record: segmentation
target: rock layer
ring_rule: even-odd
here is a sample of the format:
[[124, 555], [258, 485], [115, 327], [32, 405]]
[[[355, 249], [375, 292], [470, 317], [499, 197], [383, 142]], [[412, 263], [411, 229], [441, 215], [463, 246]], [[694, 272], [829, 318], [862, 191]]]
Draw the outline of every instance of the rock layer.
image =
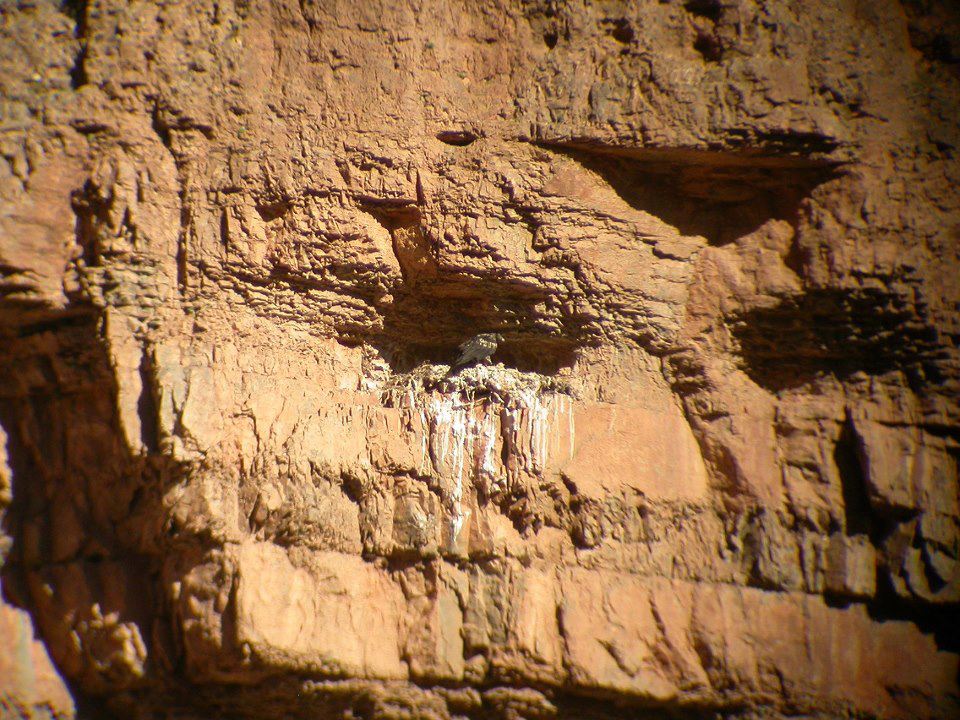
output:
[[[950, 718], [958, 713], [960, 569], [960, 313], [959, 15], [949, 2], [543, 2], [526, 0], [381, 2], [27, 0], [0, 5], [0, 450], [4, 605], [0, 609], [0, 708], [16, 717], [115, 717], [628, 718], [647, 716]], [[450, 371], [459, 344], [482, 331], [505, 336], [491, 363]]]

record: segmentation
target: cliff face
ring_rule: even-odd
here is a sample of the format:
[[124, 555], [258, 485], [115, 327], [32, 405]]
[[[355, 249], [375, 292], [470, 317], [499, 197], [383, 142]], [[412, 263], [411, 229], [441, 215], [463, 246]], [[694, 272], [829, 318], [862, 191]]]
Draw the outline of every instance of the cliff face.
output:
[[[681, 2], [223, 0], [163, 2], [25, 0], [0, 4], [0, 507], [5, 509], [0, 627], [0, 706], [17, 718], [113, 713], [119, 717], [600, 718], [735, 716], [957, 717], [958, 703], [960, 376], [960, 15], [948, 1], [847, 0], [831, 3], [692, 0]], [[483, 331], [505, 336], [492, 364], [447, 372], [460, 343]]]

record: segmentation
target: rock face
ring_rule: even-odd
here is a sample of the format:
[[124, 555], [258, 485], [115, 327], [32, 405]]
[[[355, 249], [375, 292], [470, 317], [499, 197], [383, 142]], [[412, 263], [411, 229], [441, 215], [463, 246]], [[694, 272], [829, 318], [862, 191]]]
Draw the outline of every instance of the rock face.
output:
[[[14, 717], [345, 718], [957, 717], [960, 585], [960, 126], [960, 13], [949, 0], [727, 1], [206, 0], [161, 2], [21, 0], [0, 5], [0, 507], [3, 512], [0, 712]], [[449, 370], [461, 342], [486, 331], [504, 335], [491, 363]]]

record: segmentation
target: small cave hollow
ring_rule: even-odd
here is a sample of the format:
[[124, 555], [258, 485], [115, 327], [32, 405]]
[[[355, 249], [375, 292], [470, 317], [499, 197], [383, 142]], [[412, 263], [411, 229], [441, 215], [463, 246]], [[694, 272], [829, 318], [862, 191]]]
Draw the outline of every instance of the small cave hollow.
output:
[[388, 360], [394, 372], [407, 372], [424, 362], [449, 365], [457, 359], [460, 345], [481, 333], [500, 333], [504, 339], [489, 360], [520, 371], [551, 375], [573, 365], [584, 342], [574, 329], [558, 333], [540, 322], [534, 309], [538, 303], [537, 297], [526, 296], [508, 283], [493, 280], [451, 276], [423, 286], [407, 287], [395, 293], [395, 302], [385, 316], [382, 334], [372, 342]]
[[722, 60], [723, 56], [723, 46], [715, 35], [704, 32], [699, 32], [694, 42], [693, 48], [708, 62], [718, 62]]
[[436, 138], [441, 142], [448, 145], [460, 147], [468, 146], [474, 142], [479, 138], [478, 134], [472, 131], [464, 129], [450, 129], [440, 131], [436, 134]]
[[635, 32], [629, 20], [625, 18], [618, 18], [605, 21], [607, 34], [619, 43], [625, 45], [631, 44], [635, 38]]
[[256, 205], [256, 209], [262, 220], [268, 223], [280, 218], [284, 216], [290, 209], [292, 205], [290, 201], [286, 200], [277, 200], [260, 203]]
[[[761, 155], [735, 151], [638, 150], [632, 149], [544, 144], [549, 149], [571, 158], [602, 177], [628, 205], [663, 219], [686, 235], [699, 235], [715, 246], [725, 245], [757, 229], [770, 220], [777, 219], [795, 222], [801, 202], [819, 185], [837, 176], [837, 165], [805, 158], [782, 155]], [[787, 140], [777, 139], [776, 149], [786, 151]], [[805, 139], [803, 149], [809, 149]]]
[[706, 19], [712, 22], [717, 22], [721, 17], [724, 9], [721, 0], [686, 0], [683, 5], [686, 10], [692, 15]]
[[438, 261], [432, 244], [422, 228], [420, 208], [411, 204], [395, 203], [364, 207], [390, 233], [395, 255], [400, 265], [403, 282], [392, 291], [392, 302], [383, 310], [381, 330], [373, 336], [341, 337], [348, 344], [368, 343], [379, 351], [395, 373], [405, 373], [425, 363], [450, 365], [458, 358], [460, 345], [481, 333], [500, 333], [503, 339], [490, 361], [520, 371], [551, 375], [573, 365], [580, 349], [592, 342], [585, 330], [586, 319], [544, 311], [556, 303], [544, 289], [513, 279], [473, 275], [445, 267]]

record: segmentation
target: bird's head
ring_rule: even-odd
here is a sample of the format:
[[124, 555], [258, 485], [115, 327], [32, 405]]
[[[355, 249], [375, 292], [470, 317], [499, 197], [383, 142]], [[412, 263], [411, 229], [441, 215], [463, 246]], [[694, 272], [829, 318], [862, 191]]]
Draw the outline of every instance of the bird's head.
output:
[[503, 335], [499, 333], [494, 333], [493, 332], [492, 337], [497, 343], [502, 343], [505, 339]]

